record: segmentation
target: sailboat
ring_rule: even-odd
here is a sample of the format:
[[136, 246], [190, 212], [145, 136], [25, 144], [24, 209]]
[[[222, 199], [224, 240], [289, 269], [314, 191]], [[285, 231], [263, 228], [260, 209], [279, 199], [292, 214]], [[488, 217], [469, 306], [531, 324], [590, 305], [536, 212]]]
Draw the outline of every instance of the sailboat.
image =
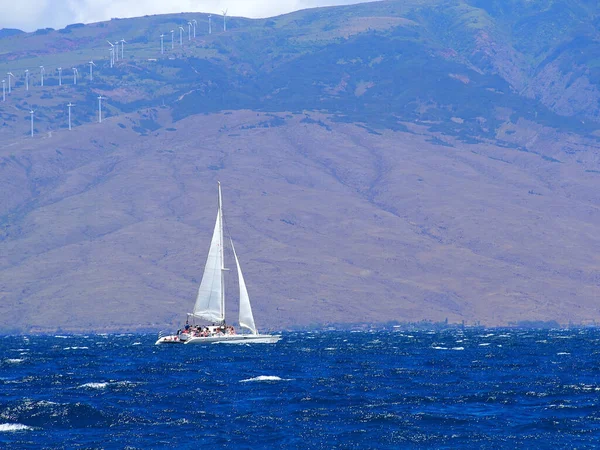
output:
[[[224, 343], [276, 343], [281, 339], [281, 335], [274, 335], [260, 334], [256, 327], [248, 293], [237, 254], [231, 238], [229, 240], [237, 269], [239, 292], [239, 326], [247, 332], [237, 334], [234, 327], [226, 324], [225, 319], [225, 291], [224, 274], [227, 270], [224, 265], [224, 250], [223, 221], [221, 187], [219, 181], [218, 186], [218, 212], [208, 255], [193, 311], [187, 314], [186, 325], [175, 334], [163, 336], [159, 334], [156, 344], [201, 344]], [[208, 322], [213, 325], [200, 326], [195, 324], [196, 319]]]

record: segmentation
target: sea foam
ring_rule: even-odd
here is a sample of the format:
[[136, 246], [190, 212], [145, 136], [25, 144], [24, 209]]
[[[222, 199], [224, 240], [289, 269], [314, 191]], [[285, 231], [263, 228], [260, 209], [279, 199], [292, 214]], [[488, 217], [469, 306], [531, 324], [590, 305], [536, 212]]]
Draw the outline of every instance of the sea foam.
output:
[[239, 382], [253, 382], [272, 381], [290, 381], [290, 379], [283, 379], [277, 376], [272, 376], [262, 375], [255, 377], [251, 378], [242, 380]]
[[6, 432], [21, 431], [28, 430], [32, 429], [32, 428], [26, 425], [21, 424], [17, 423], [3, 423], [5, 424], [0, 424], [0, 432]]

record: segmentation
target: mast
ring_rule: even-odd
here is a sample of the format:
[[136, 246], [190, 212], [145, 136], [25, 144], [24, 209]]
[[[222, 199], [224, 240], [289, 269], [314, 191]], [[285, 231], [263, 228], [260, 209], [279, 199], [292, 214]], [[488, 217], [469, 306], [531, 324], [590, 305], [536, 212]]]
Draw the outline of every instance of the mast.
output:
[[221, 315], [223, 319], [223, 323], [225, 323], [225, 312], [224, 271], [226, 270], [224, 264], [224, 255], [223, 224], [222, 201], [220, 180], [218, 183], [218, 211], [219, 221], [220, 243], [221, 241], [220, 249], [221, 271]]

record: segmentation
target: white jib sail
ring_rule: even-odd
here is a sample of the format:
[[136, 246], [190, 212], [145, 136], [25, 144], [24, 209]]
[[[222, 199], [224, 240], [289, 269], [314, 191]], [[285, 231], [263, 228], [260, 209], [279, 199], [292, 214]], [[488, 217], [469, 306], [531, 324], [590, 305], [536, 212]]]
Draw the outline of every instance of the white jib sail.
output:
[[239, 308], [239, 322], [240, 326], [250, 330], [253, 334], [257, 334], [257, 332], [253, 316], [249, 297], [244, 279], [239, 262], [232, 240], [230, 240], [236, 264], [238, 275], [239, 293], [240, 297]]
[[222, 255], [221, 211], [219, 209], [208, 255], [202, 279], [193, 311], [193, 315], [213, 322], [222, 322], [224, 319], [224, 312], [222, 306], [222, 270], [223, 266]]

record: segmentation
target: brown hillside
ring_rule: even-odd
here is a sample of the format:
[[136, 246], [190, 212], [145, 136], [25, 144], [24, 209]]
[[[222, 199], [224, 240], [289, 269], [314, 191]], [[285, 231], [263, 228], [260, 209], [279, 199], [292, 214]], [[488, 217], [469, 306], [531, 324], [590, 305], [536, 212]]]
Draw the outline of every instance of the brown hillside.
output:
[[[4, 184], [0, 207], [0, 330], [27, 331], [137, 330], [158, 329], [178, 323], [193, 306], [216, 214], [216, 180], [222, 181], [227, 226], [236, 242], [259, 328], [276, 328], [332, 322], [445, 320], [501, 325], [520, 320], [556, 320], [562, 323], [600, 319], [597, 297], [600, 261], [598, 171], [597, 144], [524, 123], [503, 130], [516, 148], [466, 144], [409, 124], [410, 132], [374, 131], [360, 125], [337, 123], [319, 114], [236, 112], [191, 116], [143, 137], [129, 128], [138, 116], [117, 117], [47, 136], [4, 141], [0, 147], [0, 177]], [[234, 286], [229, 287], [229, 298], [235, 300]]]

